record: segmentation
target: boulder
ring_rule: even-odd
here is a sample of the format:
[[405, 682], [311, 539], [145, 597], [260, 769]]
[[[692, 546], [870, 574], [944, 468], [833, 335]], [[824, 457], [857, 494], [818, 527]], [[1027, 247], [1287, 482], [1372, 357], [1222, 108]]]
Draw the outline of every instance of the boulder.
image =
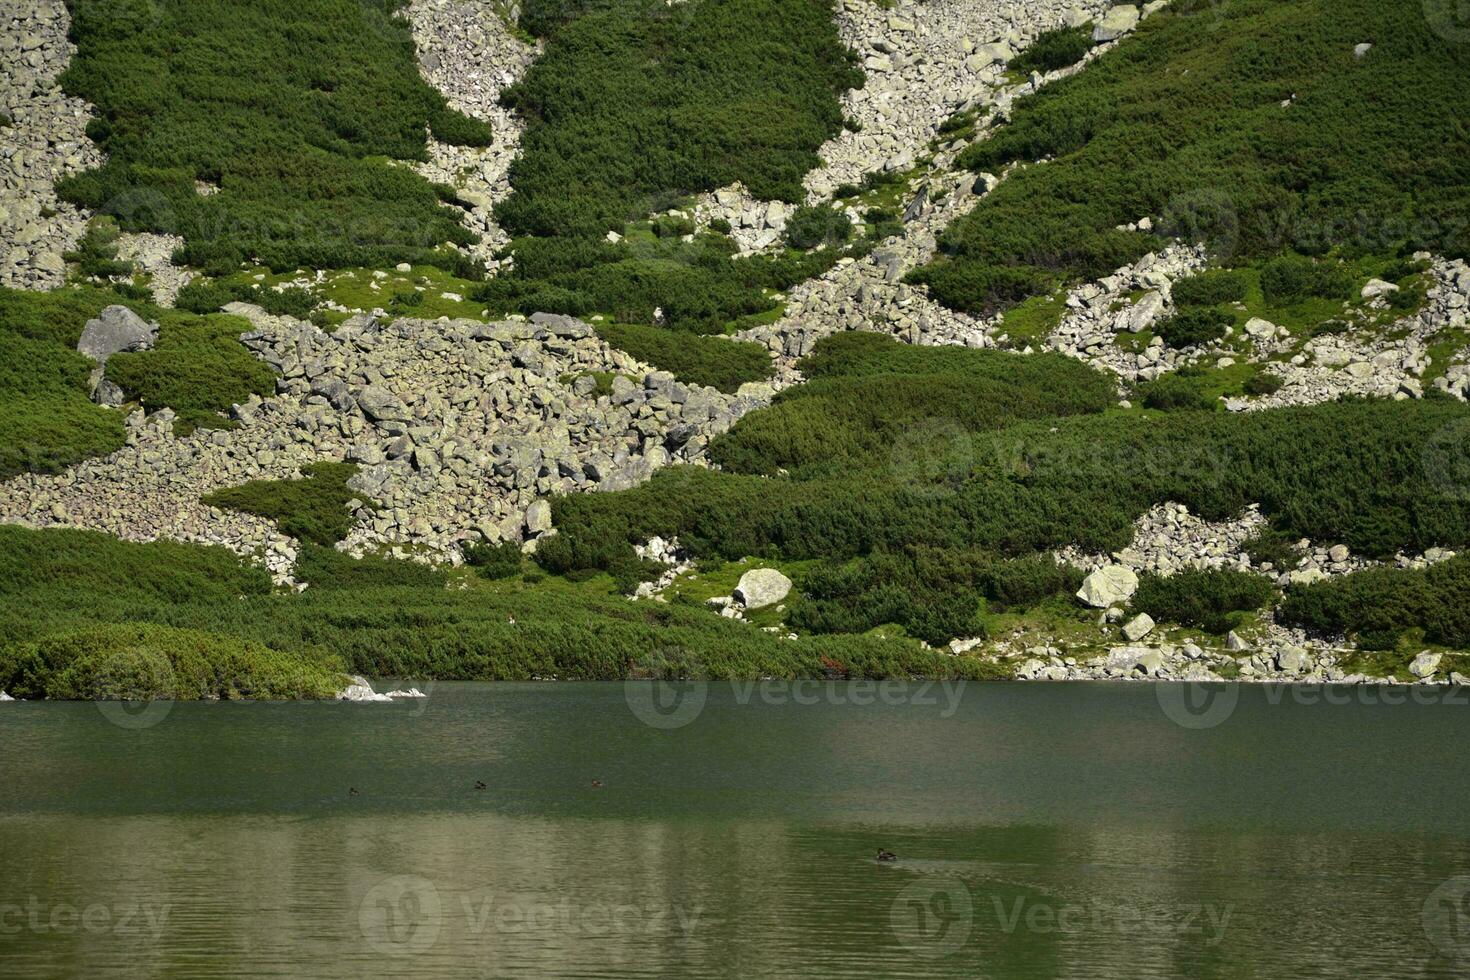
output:
[[1376, 278], [1371, 280], [1361, 289], [1361, 298], [1366, 299], [1371, 299], [1399, 291], [1399, 286]]
[[544, 499], [539, 499], [532, 502], [525, 512], [525, 527], [527, 532], [531, 534], [539, 534], [544, 533], [552, 529], [552, 516], [550, 502]]
[[0, 702], [14, 701], [15, 699], [10, 696], [4, 691], [0, 691]]
[[1093, 32], [1093, 41], [1099, 43], [1111, 41], [1130, 33], [1136, 28], [1141, 16], [1139, 9], [1132, 5], [1120, 5], [1112, 8], [1097, 22]]
[[1294, 646], [1286, 646], [1278, 651], [1276, 657], [1276, 665], [1282, 672], [1294, 674], [1301, 672], [1306, 667], [1306, 652], [1302, 648]]
[[1115, 564], [1101, 568], [1088, 576], [1077, 593], [1077, 597], [1088, 606], [1095, 608], [1106, 608], [1115, 604], [1124, 603], [1131, 597], [1138, 587], [1138, 576], [1130, 569], [1124, 566]]
[[359, 675], [353, 675], [350, 679], [348, 685], [336, 695], [336, 700], [359, 702], [389, 702], [393, 700], [388, 695], [375, 693], [367, 679]]
[[1123, 635], [1131, 642], [1135, 642], [1152, 632], [1155, 626], [1155, 622], [1147, 613], [1141, 613], [1123, 626]]
[[1233, 652], [1241, 652], [1251, 650], [1251, 644], [1233, 630], [1227, 634], [1226, 643], [1227, 649]]
[[98, 317], [86, 323], [77, 346], [78, 352], [100, 364], [105, 362], [112, 354], [151, 348], [156, 341], [158, 332], [158, 324], [150, 324], [126, 307], [115, 304], [102, 310]]
[[1250, 318], [1243, 328], [1249, 336], [1259, 339], [1268, 339], [1274, 336], [1278, 329], [1276, 324], [1262, 318]]
[[1162, 652], [1155, 650], [1151, 650], [1138, 657], [1133, 668], [1149, 676], [1157, 675], [1162, 669], [1165, 661]]
[[1414, 676], [1422, 679], [1431, 676], [1437, 671], [1443, 655], [1437, 653], [1423, 652], [1416, 657], [1410, 665], [1409, 670]]
[[742, 576], [733, 593], [735, 599], [748, 609], [758, 609], [780, 602], [788, 595], [792, 587], [791, 579], [775, 569], [761, 568], [748, 571]]
[[1141, 332], [1151, 326], [1164, 309], [1164, 301], [1162, 295], [1156, 291], [1151, 291], [1140, 298], [1128, 313], [1128, 330], [1135, 333]]
[[357, 395], [357, 403], [365, 415], [373, 421], [408, 421], [409, 414], [399, 399], [386, 389], [377, 385], [368, 385], [360, 390]]

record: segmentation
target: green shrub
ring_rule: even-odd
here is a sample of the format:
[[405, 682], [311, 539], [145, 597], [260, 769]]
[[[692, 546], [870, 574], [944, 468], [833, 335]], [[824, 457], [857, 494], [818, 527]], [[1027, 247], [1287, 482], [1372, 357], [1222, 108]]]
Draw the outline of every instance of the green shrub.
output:
[[303, 478], [299, 480], [262, 480], [216, 491], [202, 498], [205, 504], [252, 514], [275, 521], [283, 534], [317, 545], [329, 546], [344, 539], [351, 529], [354, 519], [349, 503], [355, 499], [365, 506], [373, 506], [373, 502], [346, 485], [358, 470], [355, 464], [323, 462], [302, 467]]
[[1353, 283], [1347, 272], [1334, 264], [1319, 262], [1307, 257], [1295, 255], [1284, 255], [1262, 265], [1260, 276], [1262, 291], [1268, 303], [1278, 306], [1286, 305], [1311, 297], [1334, 299], [1347, 299], [1351, 297]]
[[721, 218], [715, 218], [710, 221], [708, 226], [710, 230], [719, 234], [729, 235], [733, 229], [731, 224], [727, 219]]
[[1274, 394], [1282, 389], [1285, 383], [1279, 376], [1263, 370], [1249, 376], [1244, 382], [1242, 386], [1245, 393], [1255, 396], [1265, 396]]
[[1215, 306], [1227, 303], [1241, 302], [1246, 298], [1248, 285], [1244, 276], [1238, 271], [1221, 269], [1206, 271], [1175, 282], [1172, 287], [1172, 298], [1177, 307], [1202, 306]]
[[1184, 411], [1212, 411], [1217, 408], [1217, 400], [1201, 388], [1199, 372], [1186, 368], [1181, 368], [1138, 386], [1142, 404], [1146, 408], [1169, 412]]
[[505, 579], [521, 573], [523, 563], [523, 558], [519, 545], [511, 540], [494, 545], [478, 544], [469, 546], [464, 549], [465, 562], [477, 572], [481, 577], [489, 579]]
[[656, 368], [669, 371], [684, 383], [712, 387], [731, 394], [745, 383], [765, 380], [771, 375], [772, 365], [768, 351], [758, 344], [731, 340], [721, 337], [704, 337], [662, 328], [632, 324], [599, 323], [594, 326], [599, 336], [610, 345]]
[[391, 587], [444, 588], [447, 582], [446, 573], [437, 567], [412, 561], [374, 555], [355, 558], [334, 548], [304, 541], [299, 546], [294, 576], [315, 589], [365, 590]]
[[822, 245], [832, 245], [844, 243], [852, 236], [852, 225], [846, 214], [838, 208], [819, 206], [802, 206], [795, 210], [788, 220], [784, 233], [787, 244], [794, 248], [806, 250]]
[[[468, 246], [475, 238], [440, 201], [440, 191], [409, 168], [392, 166], [384, 158], [425, 160], [428, 129], [441, 141], [481, 146], [489, 143], [489, 127], [455, 113], [417, 71], [408, 23], [396, 14], [404, 0], [252, 0], [248, 3], [140, 3], [135, 0], [99, 0], [72, 4], [71, 36], [78, 48], [61, 81], [65, 91], [98, 107], [87, 132], [106, 154], [104, 165], [57, 182], [62, 198], [96, 212], [115, 216], [123, 231], [179, 234], [186, 240], [178, 260], [220, 275], [256, 260], [276, 270], [390, 265], [401, 260], [453, 268], [456, 262], [441, 247], [446, 241]], [[195, 181], [208, 181], [220, 190], [207, 196], [196, 193]]]
[[1195, 346], [1205, 346], [1223, 339], [1226, 334], [1226, 329], [1234, 324], [1235, 318], [1229, 313], [1209, 308], [1184, 309], [1163, 320], [1156, 328], [1156, 332], [1169, 346], [1179, 349]]
[[65, 261], [77, 264], [76, 272], [81, 278], [105, 281], [115, 277], [127, 277], [133, 275], [135, 269], [131, 263], [117, 260], [117, 254], [120, 231], [114, 219], [104, 215], [91, 220], [75, 251], [64, 253]]
[[1288, 535], [1278, 531], [1268, 529], [1262, 531], [1248, 540], [1242, 545], [1242, 549], [1256, 566], [1270, 564], [1275, 572], [1289, 571], [1295, 569], [1302, 559], [1296, 548], [1295, 540]]
[[[1084, 70], [1015, 102], [1008, 122], [960, 154], [958, 165], [997, 174], [1013, 163], [1050, 162], [1017, 170], [940, 236], [941, 256], [913, 276], [950, 307], [985, 316], [1076, 278], [1096, 279], [1159, 248], [1161, 236], [1199, 241], [1238, 262], [1269, 258], [1287, 250], [1322, 256], [1335, 247], [1354, 253], [1420, 249], [1462, 258], [1470, 253], [1470, 227], [1463, 221], [1465, 188], [1470, 182], [1470, 136], [1455, 121], [1470, 116], [1470, 87], [1438, 84], [1470, 73], [1470, 48], [1439, 37], [1418, 6], [1371, 0], [1235, 0], [1230, 4], [1171, 4]], [[1375, 38], [1375, 60], [1342, 57], [1365, 37]], [[1143, 215], [1153, 216], [1158, 234], [1117, 230]]]
[[1044, 74], [1071, 66], [1082, 60], [1094, 45], [1091, 24], [1075, 27], [1064, 27], [1045, 32], [1038, 36], [1034, 42], [1007, 64], [1011, 70], [1028, 74], [1035, 71]]
[[240, 699], [285, 700], [330, 698], [346, 684], [342, 663], [336, 657], [285, 652], [226, 635], [150, 624], [101, 626], [10, 646], [0, 652], [0, 685], [17, 697], [69, 700]]
[[238, 337], [251, 328], [247, 320], [227, 315], [200, 317], [159, 310], [160, 336], [153, 350], [115, 354], [108, 360], [106, 376], [150, 411], [169, 406], [177, 413], [176, 432], [183, 435], [197, 427], [222, 428], [232, 424], [223, 413], [253, 395], [268, 396], [275, 391], [275, 372], [240, 343]]
[[218, 312], [226, 305], [236, 300], [235, 292], [231, 287], [203, 278], [195, 278], [183, 286], [176, 296], [175, 305], [177, 309], [203, 314]]
[[1169, 576], [1147, 573], [1140, 577], [1138, 588], [1131, 600], [1133, 610], [1147, 614], [1159, 623], [1173, 623], [1217, 634], [1225, 634], [1238, 622], [1239, 614], [1259, 609], [1269, 601], [1274, 591], [1271, 581], [1256, 574], [1235, 570], [1202, 570], [1188, 569]]
[[1470, 558], [1459, 556], [1424, 569], [1375, 568], [1289, 589], [1277, 615], [1279, 621], [1320, 635], [1356, 637], [1361, 645], [1370, 649], [1392, 649], [1409, 631], [1421, 631], [1425, 641], [1463, 649], [1470, 648]]

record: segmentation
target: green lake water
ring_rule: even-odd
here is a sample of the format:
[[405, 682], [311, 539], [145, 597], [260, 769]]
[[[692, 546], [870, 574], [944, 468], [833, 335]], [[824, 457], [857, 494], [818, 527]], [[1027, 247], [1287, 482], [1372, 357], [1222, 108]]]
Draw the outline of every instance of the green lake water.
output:
[[364, 704], [0, 704], [0, 977], [920, 977], [1444, 977], [1470, 975], [1470, 703], [1454, 694], [1240, 687], [1210, 690], [1120, 684], [810, 685], [435, 684], [423, 702]]

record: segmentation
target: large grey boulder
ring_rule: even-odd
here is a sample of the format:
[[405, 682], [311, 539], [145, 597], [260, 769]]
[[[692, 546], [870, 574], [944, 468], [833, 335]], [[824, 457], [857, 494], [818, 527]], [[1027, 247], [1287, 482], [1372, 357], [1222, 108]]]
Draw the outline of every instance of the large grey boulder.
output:
[[544, 499], [539, 499], [532, 502], [527, 509], [525, 515], [525, 527], [527, 532], [531, 534], [540, 534], [552, 530], [552, 515], [550, 503]]
[[1116, 564], [1103, 567], [1088, 576], [1076, 596], [1087, 605], [1094, 608], [1103, 608], [1124, 603], [1133, 595], [1138, 586], [1138, 577], [1130, 568]]
[[1123, 634], [1131, 642], [1135, 642], [1152, 632], [1156, 624], [1152, 617], [1145, 613], [1141, 613], [1123, 626]]
[[0, 691], [0, 702], [6, 702], [16, 700], [3, 691]]
[[1139, 22], [1141, 16], [1138, 7], [1131, 5], [1122, 5], [1110, 9], [1097, 23], [1094, 29], [1093, 40], [1100, 43], [1115, 40], [1133, 31]]
[[792, 587], [792, 581], [778, 570], [766, 568], [749, 570], [742, 576], [733, 593], [734, 597], [748, 609], [758, 609], [780, 602], [788, 595]]
[[1437, 653], [1423, 652], [1416, 657], [1411, 664], [1409, 669], [1414, 676], [1422, 679], [1433, 675], [1438, 669], [1443, 655]]
[[365, 415], [373, 421], [407, 421], [410, 415], [399, 399], [386, 389], [377, 385], [368, 385], [360, 390], [357, 395], [357, 403]]
[[98, 317], [86, 323], [77, 346], [78, 352], [101, 364], [116, 353], [150, 349], [157, 340], [158, 324], [151, 324], [124, 306], [114, 305], [103, 309]]

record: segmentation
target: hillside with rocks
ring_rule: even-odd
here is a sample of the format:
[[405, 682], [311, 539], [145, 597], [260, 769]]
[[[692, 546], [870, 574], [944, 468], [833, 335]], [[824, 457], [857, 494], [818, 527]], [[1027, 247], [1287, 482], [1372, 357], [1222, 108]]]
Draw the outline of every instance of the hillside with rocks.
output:
[[[1407, 232], [1382, 241], [1257, 241], [1257, 211], [1210, 185], [1178, 191], [1166, 160], [1145, 177], [1106, 171], [1105, 145], [1155, 121], [1116, 110], [1167, 75], [1179, 86], [1228, 83], [1240, 66], [1215, 57], [1280, 13], [1202, 3], [802, 0], [783, 13], [829, 33], [783, 41], [791, 78], [831, 80], [769, 111], [728, 97], [728, 67], [770, 55], [732, 29], [757, 6], [500, 4], [463, 0], [405, 0], [383, 15], [346, 0], [311, 0], [313, 12], [348, 37], [367, 30], [387, 61], [363, 67], [336, 37], [318, 66], [293, 69], [280, 109], [313, 165], [250, 144], [251, 99], [222, 92], [217, 110], [243, 125], [237, 147], [175, 148], [193, 116], [136, 120], [118, 66], [216, 22], [160, 7], [141, 40], [88, 34], [109, 1], [0, 4], [0, 287], [57, 299], [35, 316], [0, 305], [0, 333], [17, 360], [47, 355], [43, 380], [0, 375], [18, 419], [63, 446], [79, 422], [46, 416], [61, 395], [122, 430], [109, 449], [66, 456], [41, 443], [8, 447], [22, 463], [0, 485], [0, 522], [37, 535], [93, 531], [141, 547], [160, 541], [222, 548], [327, 622], [358, 574], [410, 606], [453, 589], [554, 634], [565, 589], [594, 604], [574, 626], [682, 616], [668, 669], [732, 652], [732, 673], [821, 657], [853, 675], [889, 670], [872, 645], [965, 674], [1041, 678], [1464, 682], [1470, 636], [1443, 607], [1461, 602], [1470, 525], [1463, 447], [1470, 420], [1470, 268], [1466, 263], [1464, 137], [1442, 110], [1470, 102], [1464, 50], [1382, 0], [1352, 0], [1366, 26], [1325, 25], [1325, 0], [1300, 5], [1293, 22], [1323, 53], [1300, 78], [1268, 77], [1241, 119], [1271, 110], [1309, 119], [1371, 72], [1435, 78], [1436, 102], [1398, 129], [1452, 147], [1424, 165]], [[271, 517], [320, 464], [350, 464], [344, 525], [326, 558]], [[213, 408], [190, 389], [245, 357], [268, 384]], [[522, 664], [501, 648], [445, 675], [568, 676], [583, 668]], [[585, 75], [611, 24], [659, 56], [634, 73], [640, 51], [603, 50], [605, 80]], [[664, 31], [738, 40], [704, 60], [668, 54]], [[6, 612], [19, 634], [94, 625], [81, 601], [50, 622]], [[674, 90], [689, 99], [666, 113], [675, 144], [640, 129]], [[353, 670], [372, 672], [375, 642], [354, 638], [336, 650]], [[640, 635], [615, 647], [627, 670], [662, 657]], [[1175, 154], [1213, 160], [1210, 139], [1182, 128]], [[251, 0], [261, 24], [301, 14], [276, 0]], [[412, 111], [411, 121], [377, 118], [361, 91]], [[1373, 25], [1400, 30], [1404, 41], [1344, 44]], [[1279, 208], [1318, 206], [1305, 163], [1296, 200]], [[1380, 598], [1401, 588], [1431, 596], [1412, 608]], [[594, 163], [579, 147], [616, 138]], [[1364, 139], [1391, 140], [1389, 127], [1364, 124]], [[236, 487], [251, 507], [219, 504]]]

